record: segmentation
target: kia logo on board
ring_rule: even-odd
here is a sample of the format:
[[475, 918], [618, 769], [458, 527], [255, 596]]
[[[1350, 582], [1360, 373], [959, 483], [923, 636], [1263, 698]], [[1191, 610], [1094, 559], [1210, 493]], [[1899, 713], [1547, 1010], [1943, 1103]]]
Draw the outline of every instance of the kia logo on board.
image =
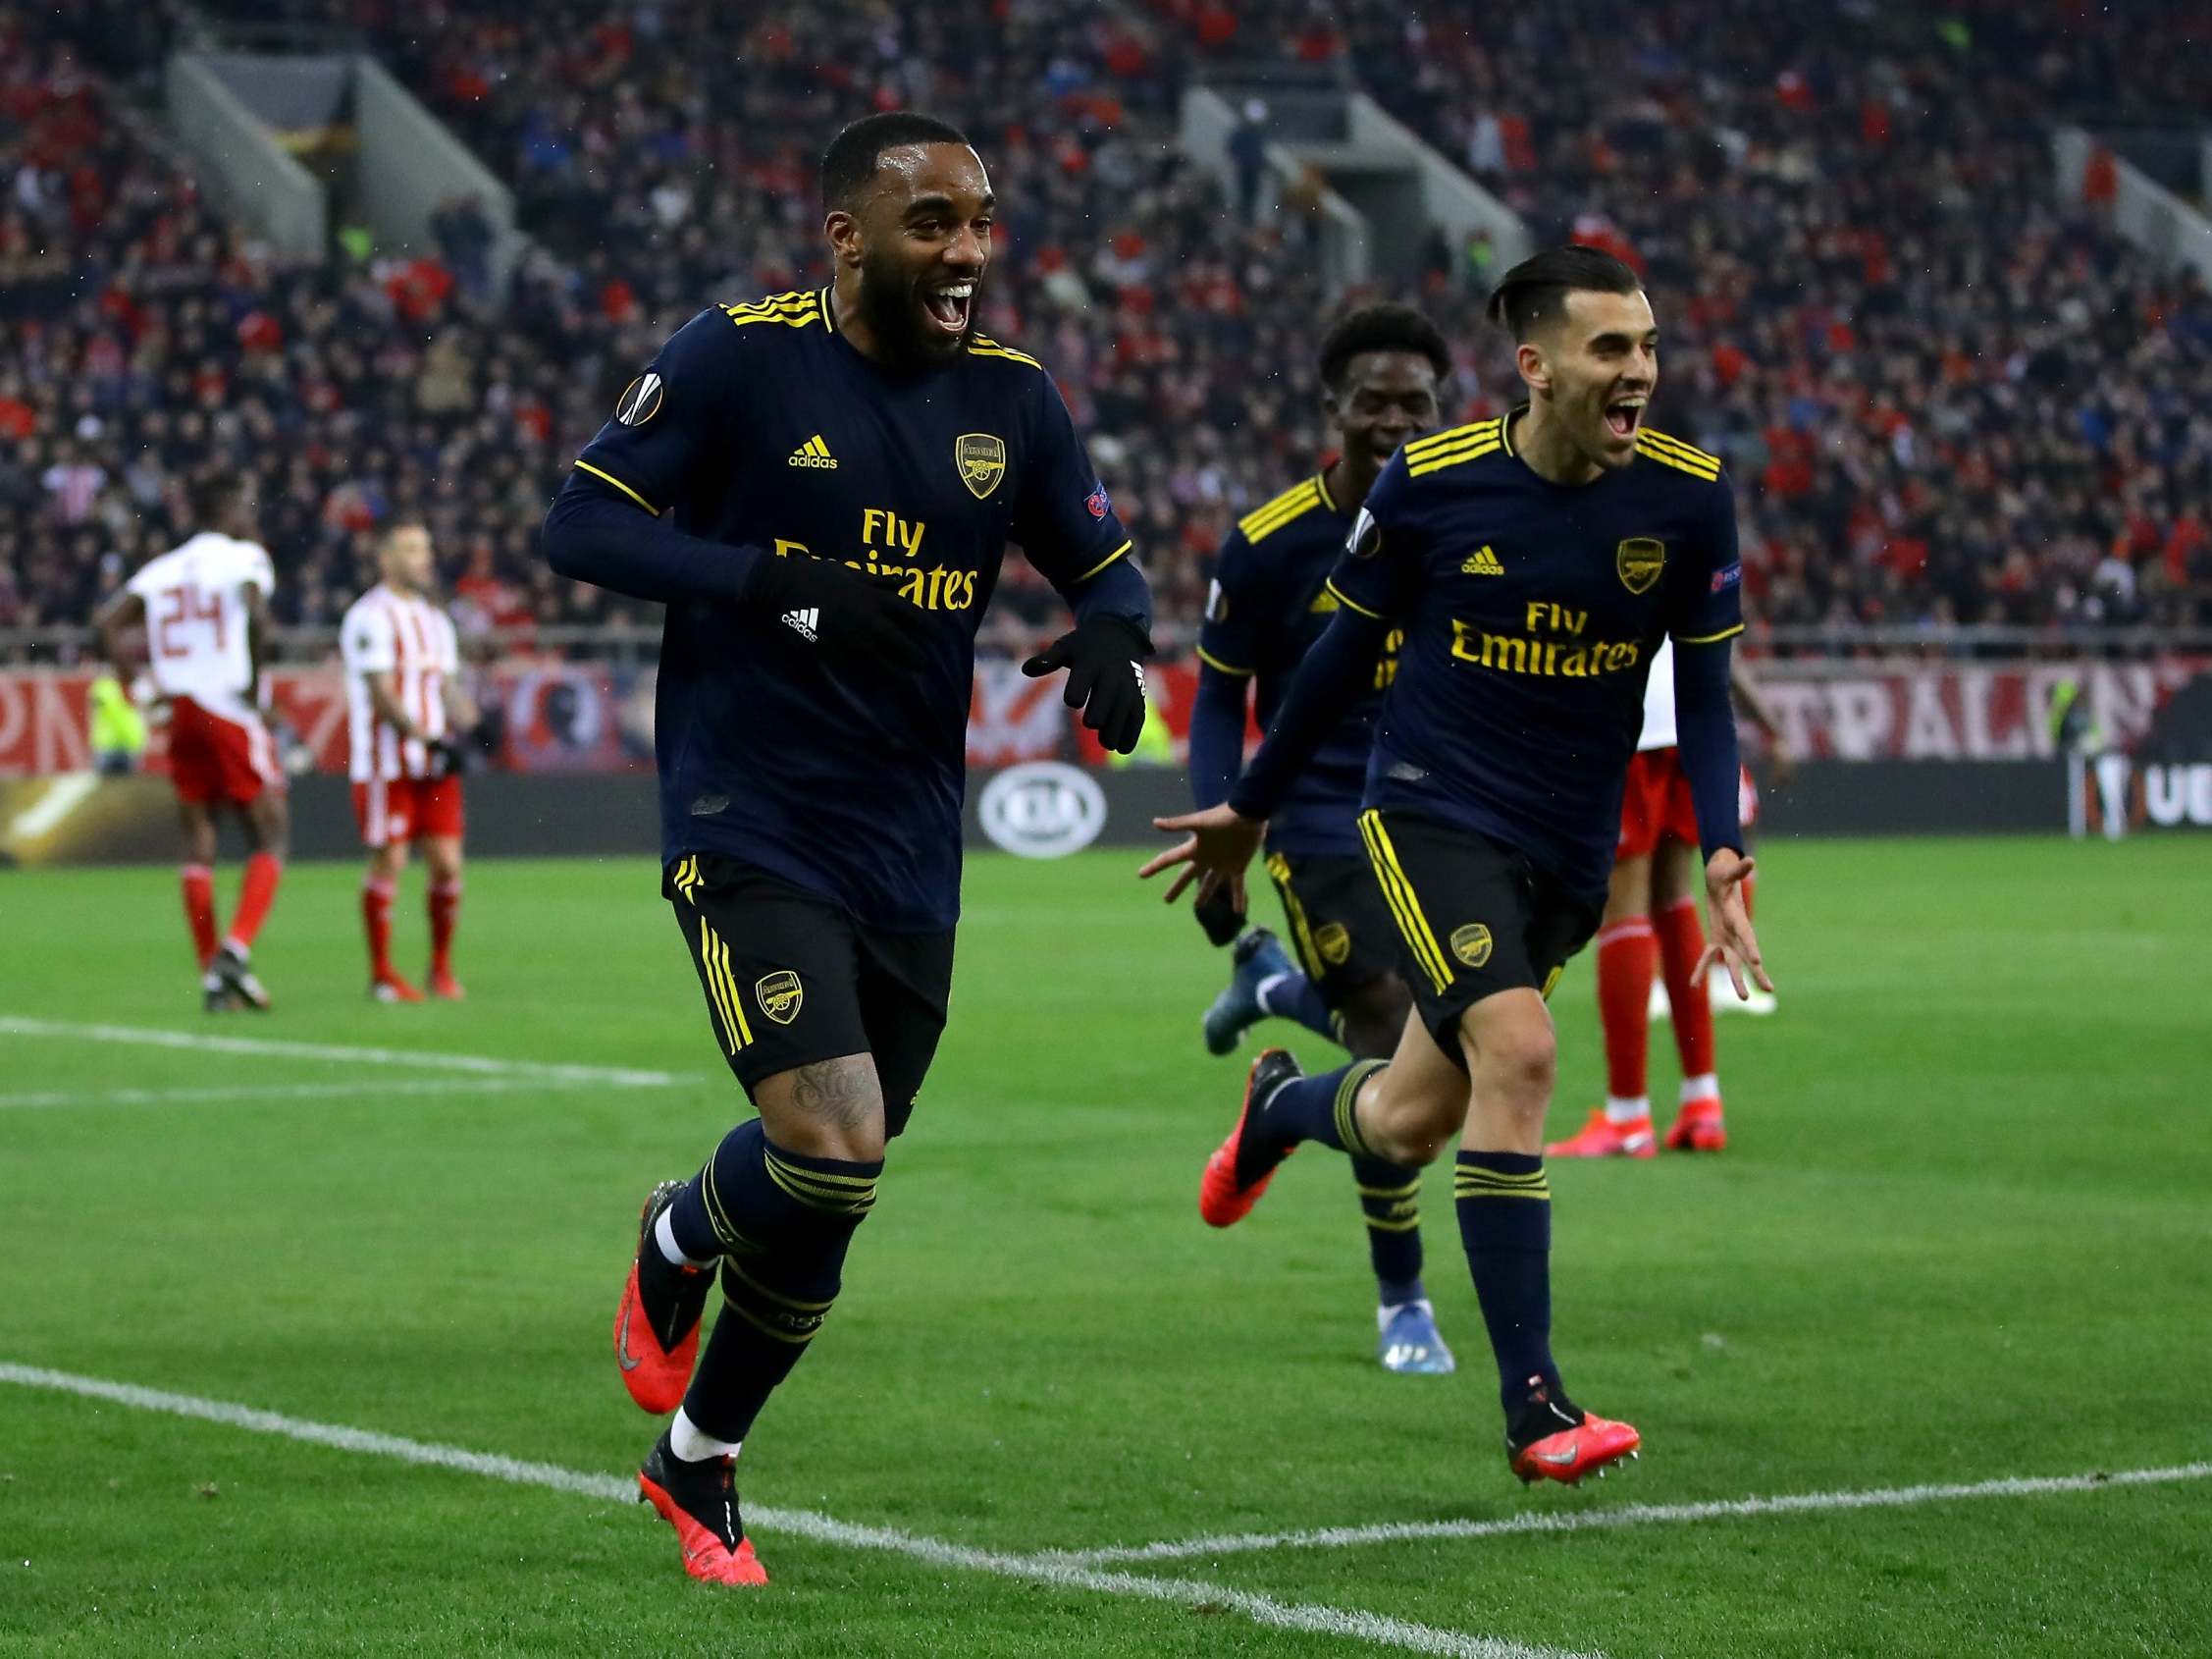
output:
[[1018, 856], [1039, 859], [1061, 858], [1090, 845], [1100, 833], [1106, 820], [1106, 800], [1098, 782], [1084, 771], [1056, 761], [1021, 764], [996, 774], [983, 788], [977, 805], [981, 828], [995, 845]]

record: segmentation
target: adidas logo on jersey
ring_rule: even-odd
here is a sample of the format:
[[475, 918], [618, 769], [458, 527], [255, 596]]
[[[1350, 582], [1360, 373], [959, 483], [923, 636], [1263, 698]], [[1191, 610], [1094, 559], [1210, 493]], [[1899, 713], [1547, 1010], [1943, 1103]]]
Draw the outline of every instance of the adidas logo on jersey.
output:
[[1477, 552], [1466, 559], [1461, 567], [1462, 573], [1477, 575], [1501, 575], [1504, 573], [1502, 563], [1490, 546], [1486, 544]]
[[819, 608], [808, 608], [782, 614], [781, 620], [809, 643], [818, 642]]
[[822, 436], [817, 433], [810, 438], [787, 457], [787, 466], [833, 470], [840, 464], [831, 455]]

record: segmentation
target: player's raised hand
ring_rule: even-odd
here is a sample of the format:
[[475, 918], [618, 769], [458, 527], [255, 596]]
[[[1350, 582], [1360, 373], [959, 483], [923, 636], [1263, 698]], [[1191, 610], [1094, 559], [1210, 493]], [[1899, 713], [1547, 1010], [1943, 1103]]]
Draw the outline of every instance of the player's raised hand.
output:
[[1063, 698], [1066, 706], [1082, 710], [1082, 724], [1095, 731], [1104, 747], [1126, 755], [1134, 751], [1145, 718], [1145, 690], [1141, 662], [1153, 652], [1146, 632], [1127, 617], [1108, 615], [1090, 617], [1023, 664], [1024, 674], [1037, 678], [1063, 669], [1069, 670]]
[[1762, 990], [1771, 992], [1775, 989], [1763, 964], [1763, 959], [1743, 898], [1742, 883], [1754, 873], [1754, 860], [1726, 847], [1713, 852], [1707, 866], [1706, 877], [1712, 939], [1696, 966], [1695, 977], [1701, 981], [1715, 961], [1725, 965], [1738, 999], [1750, 999], [1746, 976]]
[[1261, 843], [1265, 821], [1244, 818], [1224, 802], [1198, 812], [1154, 819], [1155, 828], [1168, 831], [1186, 831], [1185, 838], [1148, 861], [1137, 873], [1142, 880], [1181, 866], [1163, 897], [1172, 903], [1195, 881], [1201, 902], [1226, 889], [1238, 913], [1245, 911], [1244, 870]]

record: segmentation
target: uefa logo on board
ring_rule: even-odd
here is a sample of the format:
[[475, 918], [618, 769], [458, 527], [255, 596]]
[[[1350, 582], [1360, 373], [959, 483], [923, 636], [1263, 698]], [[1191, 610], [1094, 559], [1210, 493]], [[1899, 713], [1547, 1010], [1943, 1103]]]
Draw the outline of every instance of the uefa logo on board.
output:
[[1019, 856], [1045, 860], [1067, 856], [1091, 844], [1103, 829], [1107, 812], [1104, 792], [1087, 772], [1059, 762], [1035, 762], [1015, 766], [994, 776], [984, 787], [977, 803], [981, 828], [994, 845]]

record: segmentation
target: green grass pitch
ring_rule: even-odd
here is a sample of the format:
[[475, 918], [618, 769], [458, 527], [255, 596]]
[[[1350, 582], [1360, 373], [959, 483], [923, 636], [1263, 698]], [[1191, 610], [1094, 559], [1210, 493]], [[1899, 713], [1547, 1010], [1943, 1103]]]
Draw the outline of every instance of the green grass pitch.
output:
[[[2212, 1458], [2211, 869], [2201, 842], [1958, 841], [1769, 846], [1760, 915], [1782, 1011], [1719, 1027], [1732, 1143], [1722, 1156], [1554, 1167], [1556, 1348], [1577, 1398], [1643, 1428], [1645, 1459], [1603, 1486], [1524, 1493], [1503, 1470], [1492, 1372], [1441, 1171], [1424, 1189], [1429, 1286], [1463, 1365], [1454, 1378], [1393, 1378], [1376, 1368], [1363, 1235], [1342, 1162], [1309, 1150], [1242, 1228], [1210, 1234], [1193, 1209], [1198, 1165], [1233, 1118], [1242, 1063], [1204, 1055], [1195, 1025], [1226, 962], [1130, 878], [1135, 854], [973, 864], [949, 1036], [823, 1335], [745, 1449], [747, 1501], [1015, 1553], [1391, 1522], [1469, 1520], [2178, 1466]], [[172, 876], [158, 869], [0, 876], [0, 1359], [617, 1476], [652, 1441], [608, 1363], [608, 1325], [644, 1187], [694, 1167], [741, 1107], [648, 863], [478, 864], [460, 938], [467, 1005], [388, 1009], [365, 1001], [352, 869], [300, 866], [290, 874], [257, 960], [280, 1004], [270, 1017], [198, 1015]], [[1237, 1609], [1235, 1591], [1546, 1648], [1623, 1655], [2204, 1654], [2212, 1639], [2212, 1479], [1474, 1537], [1205, 1554], [1130, 1570], [1201, 1584], [1152, 1601], [755, 1529], [775, 1584], [747, 1596], [692, 1585], [650, 1511], [20, 1386], [0, 1385], [0, 1651], [852, 1655], [1312, 1654], [1391, 1651], [1359, 1637], [1262, 1627]], [[457, 1073], [26, 1034], [25, 1020], [672, 1070], [679, 1087], [498, 1087]], [[1585, 956], [1559, 990], [1561, 1132], [1599, 1097], [1601, 1058]], [[401, 905], [403, 961], [420, 950], [419, 877]], [[1655, 1032], [1654, 1096], [1674, 1087], [1664, 1030]]]

